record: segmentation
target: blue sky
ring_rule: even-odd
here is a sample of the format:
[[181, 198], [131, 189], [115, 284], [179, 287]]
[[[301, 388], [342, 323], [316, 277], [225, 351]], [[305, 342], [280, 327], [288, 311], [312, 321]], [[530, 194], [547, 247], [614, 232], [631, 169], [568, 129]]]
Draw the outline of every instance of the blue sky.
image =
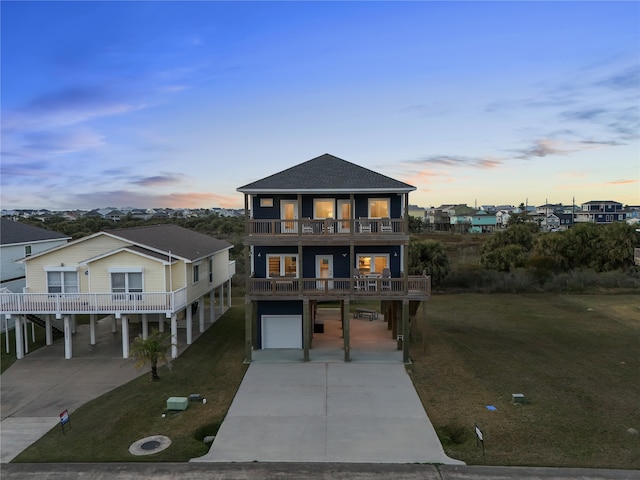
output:
[[410, 202], [424, 206], [457, 203], [477, 204], [562, 203], [611, 200], [640, 205], [640, 2], [265, 2], [0, 2], [1, 20], [2, 208], [189, 207], [243, 207], [243, 200], [236, 188], [327, 152], [416, 186]]

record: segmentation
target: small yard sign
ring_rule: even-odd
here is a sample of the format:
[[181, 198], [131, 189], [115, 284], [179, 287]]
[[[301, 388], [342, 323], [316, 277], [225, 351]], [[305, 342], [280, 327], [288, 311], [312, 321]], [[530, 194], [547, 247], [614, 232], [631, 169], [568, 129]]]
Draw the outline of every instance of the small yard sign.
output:
[[476, 423], [475, 426], [475, 431], [477, 442], [477, 446], [482, 445], [483, 457], [485, 454], [484, 443], [483, 434], [480, 428]]
[[62, 427], [63, 435], [64, 433], [64, 427], [65, 425], [70, 423], [69, 415], [68, 410], [64, 410], [59, 416], [60, 416], [60, 422]]

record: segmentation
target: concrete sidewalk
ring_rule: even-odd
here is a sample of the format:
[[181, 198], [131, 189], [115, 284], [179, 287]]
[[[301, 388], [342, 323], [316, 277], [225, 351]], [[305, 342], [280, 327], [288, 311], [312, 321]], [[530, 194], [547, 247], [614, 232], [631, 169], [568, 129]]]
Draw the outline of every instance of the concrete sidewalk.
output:
[[253, 363], [249, 368], [208, 454], [191, 462], [338, 462], [361, 463], [426, 463], [463, 464], [446, 456], [403, 364], [341, 363]]

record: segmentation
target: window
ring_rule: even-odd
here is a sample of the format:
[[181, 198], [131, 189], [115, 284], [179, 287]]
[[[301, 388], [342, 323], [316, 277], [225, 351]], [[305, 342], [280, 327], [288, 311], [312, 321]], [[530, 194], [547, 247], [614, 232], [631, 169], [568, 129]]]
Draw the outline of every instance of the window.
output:
[[369, 198], [369, 218], [390, 218], [390, 200], [387, 198]]
[[213, 283], [213, 260], [211, 257], [208, 262], [209, 274], [209, 283]]
[[25, 257], [28, 257], [32, 255], [32, 246], [28, 245], [26, 246], [25, 247]]
[[260, 198], [260, 207], [273, 207], [274, 205], [273, 198]]
[[267, 274], [267, 278], [288, 276], [286, 277], [298, 277], [298, 268], [297, 255], [267, 255], [267, 266], [268, 270]]
[[372, 273], [376, 273], [381, 274], [385, 268], [389, 268], [389, 254], [362, 254], [357, 256], [357, 268], [361, 275], [364, 275]]
[[319, 219], [325, 219], [329, 218], [331, 219], [335, 218], [334, 203], [335, 205], [334, 199], [314, 199], [314, 218]]
[[[143, 283], [142, 272], [124, 271], [117, 272], [111, 271], [111, 287], [112, 293], [141, 293], [143, 290]], [[127, 299], [127, 295], [123, 295], [121, 299]]]
[[198, 283], [199, 281], [199, 269], [200, 265], [198, 264], [194, 264], [192, 268], [193, 274], [193, 283]]
[[78, 293], [78, 278], [77, 273], [74, 269], [73, 271], [47, 271], [47, 289], [48, 293]]

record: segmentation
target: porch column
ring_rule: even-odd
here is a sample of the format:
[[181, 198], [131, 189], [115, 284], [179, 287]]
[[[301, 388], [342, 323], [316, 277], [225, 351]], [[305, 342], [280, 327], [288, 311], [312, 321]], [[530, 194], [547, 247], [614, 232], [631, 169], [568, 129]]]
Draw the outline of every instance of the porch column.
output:
[[210, 323], [214, 323], [215, 319], [215, 290], [211, 290], [209, 293], [209, 317]]
[[409, 299], [403, 299], [402, 308], [402, 324], [403, 346], [403, 363], [408, 364], [410, 360], [409, 357], [409, 342], [410, 338], [409, 323]]
[[7, 314], [3, 314], [4, 322], [5, 342], [5, 347], [7, 355], [10, 352], [9, 337], [8, 322], [11, 316]]
[[114, 333], [114, 335], [117, 331], [117, 321], [115, 313], [112, 317], [112, 333]]
[[123, 315], [121, 318], [121, 322], [122, 344], [122, 358], [129, 358], [129, 320], [127, 315]]
[[198, 313], [199, 315], [199, 333], [203, 333], [205, 329], [205, 297], [203, 296], [198, 299], [199, 309]]
[[97, 342], [96, 341], [96, 314], [90, 314], [90, 345], [94, 346]]
[[253, 336], [252, 328], [253, 330], [253, 302], [245, 298], [245, 358], [244, 362], [249, 364], [252, 360]]
[[142, 314], [142, 336], [143, 340], [147, 340], [149, 331], [148, 328], [148, 316], [145, 312], [145, 314]]
[[53, 341], [52, 328], [51, 319], [50, 315], [46, 315], [45, 318], [45, 329], [46, 345], [48, 346], [52, 345]]
[[344, 361], [349, 363], [350, 359], [350, 326], [349, 307], [350, 303], [349, 299], [345, 299], [343, 303], [343, 316], [342, 314], [343, 322], [343, 327], [344, 349]]
[[71, 315], [71, 320], [72, 332], [73, 334], [77, 333], [77, 324], [76, 315], [74, 314]]
[[232, 287], [231, 289], [232, 283], [230, 278], [227, 283], [227, 304], [228, 308], [231, 308], [232, 304]]
[[186, 344], [189, 345], [192, 343], [192, 327], [193, 323], [192, 318], [192, 304], [188, 304], [186, 310]]
[[221, 284], [219, 288], [218, 296], [219, 302], [219, 316], [222, 316], [224, 313], [224, 284]]
[[22, 317], [18, 315], [15, 318], [14, 328], [15, 332], [16, 352], [16, 358], [21, 360], [24, 356], [24, 347], [22, 321]]
[[65, 359], [72, 359], [72, 330], [71, 319], [69, 315], [64, 315], [64, 331], [65, 353]]
[[158, 331], [162, 333], [164, 332], [165, 328], [165, 324], [164, 319], [162, 316], [162, 314], [158, 314], [159, 321], [158, 324]]
[[27, 318], [28, 317], [24, 316], [23, 323], [23, 329], [24, 349], [24, 353], [27, 354], [29, 353], [28, 340], [27, 322]]
[[303, 320], [302, 330], [303, 338], [303, 359], [306, 363], [310, 360], [309, 353], [311, 341], [311, 318], [310, 311], [309, 302], [308, 298], [303, 298]]
[[177, 331], [177, 313], [173, 313], [171, 317], [171, 358], [177, 358], [178, 354], [177, 339], [178, 332]]

